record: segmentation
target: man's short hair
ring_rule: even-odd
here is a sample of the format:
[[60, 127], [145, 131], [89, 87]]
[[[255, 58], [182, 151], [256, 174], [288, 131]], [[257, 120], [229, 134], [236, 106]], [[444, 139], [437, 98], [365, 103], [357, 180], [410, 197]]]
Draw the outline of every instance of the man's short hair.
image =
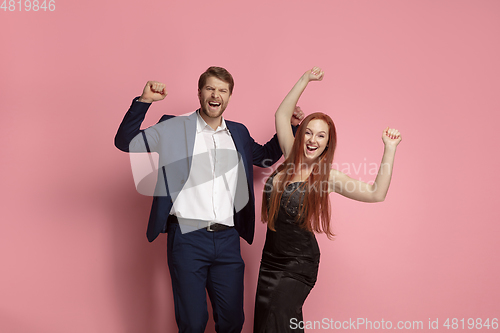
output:
[[234, 85], [234, 81], [232, 76], [225, 68], [213, 66], [207, 69], [204, 73], [202, 73], [199, 79], [198, 86], [199, 90], [201, 90], [204, 86], [208, 77], [215, 77], [229, 84], [229, 90], [231, 95], [233, 90]]

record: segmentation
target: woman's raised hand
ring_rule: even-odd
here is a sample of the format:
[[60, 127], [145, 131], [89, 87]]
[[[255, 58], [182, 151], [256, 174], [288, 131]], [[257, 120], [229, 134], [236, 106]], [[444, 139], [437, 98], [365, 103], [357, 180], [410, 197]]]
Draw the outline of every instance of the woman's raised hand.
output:
[[319, 67], [313, 67], [312, 69], [307, 71], [304, 75], [307, 79], [309, 81], [320, 81], [323, 79], [324, 73]]
[[396, 129], [392, 129], [388, 127], [384, 130], [382, 137], [383, 143], [387, 146], [393, 146], [395, 147], [401, 142], [402, 138], [400, 132]]

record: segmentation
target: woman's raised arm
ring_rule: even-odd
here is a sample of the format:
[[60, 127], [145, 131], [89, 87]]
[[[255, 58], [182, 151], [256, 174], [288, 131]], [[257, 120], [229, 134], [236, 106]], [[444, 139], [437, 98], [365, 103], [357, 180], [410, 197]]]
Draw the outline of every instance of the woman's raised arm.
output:
[[338, 193], [344, 196], [358, 201], [369, 202], [379, 202], [384, 201], [388, 191], [392, 175], [393, 165], [397, 146], [400, 142], [402, 138], [398, 130], [386, 128], [383, 133], [382, 138], [384, 145], [384, 151], [382, 161], [380, 166], [374, 183], [370, 184], [354, 179], [335, 169], [331, 169], [329, 181], [329, 191]]
[[292, 130], [290, 126], [290, 120], [295, 110], [298, 101], [302, 93], [310, 81], [322, 81], [324, 73], [320, 68], [314, 66], [314, 68], [304, 73], [284, 99], [275, 113], [275, 122], [276, 130], [280, 144], [281, 149], [286, 160], [293, 145], [294, 138]]

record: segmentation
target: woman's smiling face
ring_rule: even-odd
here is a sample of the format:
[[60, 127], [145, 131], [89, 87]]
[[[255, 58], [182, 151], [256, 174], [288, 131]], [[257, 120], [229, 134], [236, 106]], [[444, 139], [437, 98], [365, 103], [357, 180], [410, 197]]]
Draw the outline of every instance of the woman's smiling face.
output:
[[324, 120], [320, 119], [312, 119], [308, 124], [305, 132], [304, 143], [304, 153], [306, 161], [312, 162], [319, 158], [325, 149], [328, 143], [329, 133], [329, 129], [328, 125]]

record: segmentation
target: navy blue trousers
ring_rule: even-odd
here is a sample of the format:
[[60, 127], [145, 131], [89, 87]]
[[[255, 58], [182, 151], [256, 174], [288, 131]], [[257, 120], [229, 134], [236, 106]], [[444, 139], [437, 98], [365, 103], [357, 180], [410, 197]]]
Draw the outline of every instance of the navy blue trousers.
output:
[[237, 333], [241, 332], [244, 320], [243, 305], [243, 289], [244, 263], [241, 257], [240, 248], [240, 241], [238, 233], [234, 228], [217, 232], [212, 232], [202, 229], [182, 234], [178, 224], [169, 224], [167, 240], [167, 259], [171, 277], [174, 300], [176, 322], [181, 333], [203, 333], [208, 320], [206, 293], [208, 293], [212, 306], [216, 332], [223, 333]]

